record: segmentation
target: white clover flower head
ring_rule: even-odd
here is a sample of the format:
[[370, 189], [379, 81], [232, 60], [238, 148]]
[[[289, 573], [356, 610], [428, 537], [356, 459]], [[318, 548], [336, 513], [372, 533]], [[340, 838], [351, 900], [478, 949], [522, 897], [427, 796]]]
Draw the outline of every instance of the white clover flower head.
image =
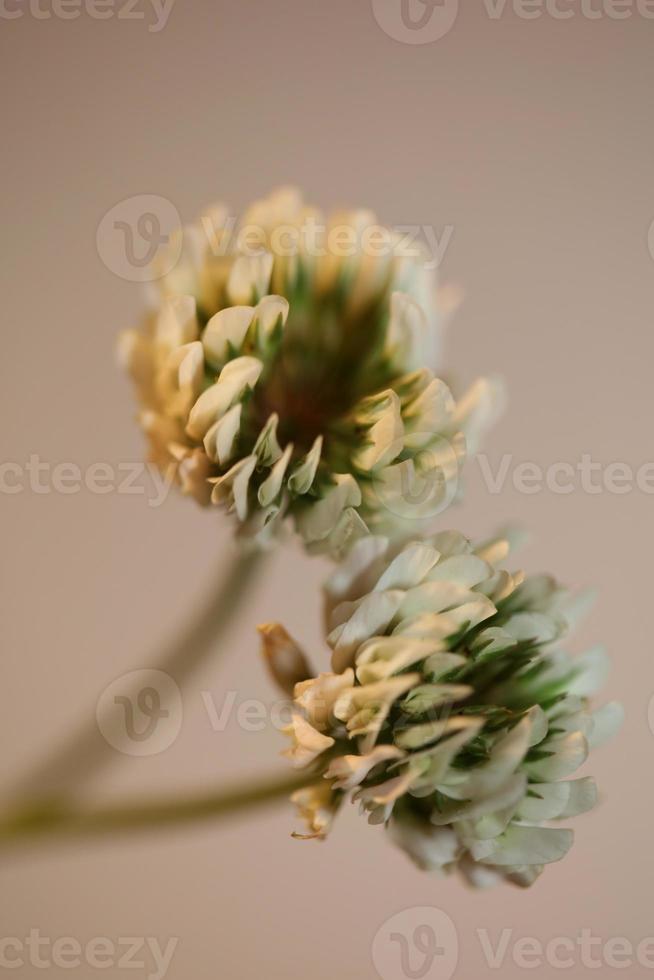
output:
[[[588, 700], [605, 678], [608, 663], [602, 650], [572, 658], [558, 646], [585, 602], [573, 598], [550, 577], [513, 574], [501, 567], [510, 547], [502, 537], [476, 547], [458, 532], [443, 532], [425, 539], [401, 544], [370, 536], [357, 542], [326, 585], [326, 612], [334, 672], [296, 686], [293, 761], [301, 768], [305, 757], [312, 763], [312, 779], [321, 768], [334, 810], [349, 793], [373, 823], [385, 823], [393, 840], [422, 868], [447, 873], [457, 871], [476, 887], [502, 880], [525, 886], [534, 882], [546, 864], [562, 859], [572, 843], [572, 831], [560, 824], [594, 807], [597, 794], [592, 778], [570, 778], [587, 758], [590, 749], [614, 733], [623, 717], [620, 707], [612, 702], [592, 714]], [[313, 700], [320, 700], [323, 711], [316, 713]]]
[[[141, 405], [140, 420], [150, 443], [151, 459], [174, 476], [181, 489], [204, 504], [223, 505], [233, 514], [242, 532], [262, 543], [273, 539], [288, 515], [309, 549], [339, 555], [370, 528], [387, 534], [408, 521], [432, 519], [454, 499], [467, 438], [472, 446], [497, 412], [500, 392], [494, 382], [478, 382], [457, 406], [445, 383], [436, 376], [441, 317], [428, 264], [418, 250], [408, 256], [394, 232], [381, 228], [369, 211], [339, 212], [326, 220], [292, 189], [283, 189], [250, 207], [234, 233], [226, 207], [213, 207], [198, 225], [187, 228], [168, 247], [181, 255], [173, 269], [158, 279], [152, 306], [141, 329], [126, 332], [121, 339], [122, 356], [134, 380]], [[154, 266], [169, 269], [168, 256], [161, 255]], [[372, 249], [370, 231], [378, 236]]]

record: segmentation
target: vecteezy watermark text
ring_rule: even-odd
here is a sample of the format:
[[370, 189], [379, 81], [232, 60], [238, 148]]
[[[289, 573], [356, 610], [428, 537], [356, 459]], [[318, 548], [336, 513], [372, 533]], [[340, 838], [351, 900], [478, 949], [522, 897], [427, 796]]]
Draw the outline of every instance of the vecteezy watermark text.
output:
[[[194, 248], [203, 248], [214, 258], [230, 255], [256, 257], [268, 250], [281, 260], [300, 256], [310, 260], [330, 256], [341, 258], [364, 256], [379, 259], [389, 256], [411, 259], [429, 271], [439, 268], [454, 235], [454, 225], [448, 224], [439, 229], [427, 224], [396, 224], [390, 229], [377, 224], [372, 215], [357, 224], [347, 220], [327, 223], [308, 213], [297, 222], [281, 222], [269, 229], [254, 223], [240, 222], [236, 216], [218, 210], [216, 213], [202, 215], [196, 227], [201, 239], [194, 242]], [[98, 226], [96, 244], [99, 256], [107, 268], [122, 279], [141, 282], [153, 281], [169, 273], [179, 261], [182, 249], [182, 224], [178, 210], [167, 198], [153, 194], [140, 194], [120, 201], [104, 214]], [[152, 264], [156, 255], [157, 265]]]
[[478, 453], [474, 458], [486, 490], [490, 495], [497, 495], [503, 492], [508, 482], [519, 494], [532, 495], [545, 491], [558, 495], [569, 495], [576, 492], [591, 495], [603, 494], [622, 495], [638, 491], [645, 494], [654, 494], [654, 461], [646, 461], [637, 466], [623, 461], [600, 462], [593, 459], [591, 454], [583, 453], [576, 462], [556, 461], [543, 465], [530, 461], [519, 461], [511, 454], [504, 454], [495, 464], [486, 453]]
[[144, 496], [147, 500], [148, 506], [154, 508], [161, 506], [167, 498], [174, 482], [174, 471], [172, 467], [166, 473], [153, 464], [142, 462], [94, 462], [84, 467], [70, 461], [53, 463], [44, 459], [38, 454], [33, 454], [23, 463], [15, 460], [0, 462], [0, 495], [12, 496], [20, 493], [74, 495], [84, 491], [97, 495], [114, 494]]
[[[535, 21], [545, 17], [558, 21], [566, 21], [580, 17], [588, 21], [608, 20], [623, 21], [637, 16], [649, 20], [654, 20], [654, 0], [482, 0], [481, 9], [491, 21], [497, 22], [511, 14], [520, 20]], [[434, 43], [447, 35], [454, 28], [459, 12], [459, 0], [371, 0], [373, 14], [379, 26], [389, 37], [402, 43], [416, 45]]]
[[[590, 495], [624, 495], [636, 492], [654, 496], [654, 461], [645, 461], [636, 465], [623, 461], [599, 462], [586, 452], [574, 461], [555, 461], [544, 464], [517, 459], [512, 453], [493, 458], [485, 453], [478, 453], [467, 461], [468, 479], [472, 468], [476, 468], [486, 492], [495, 497], [509, 489], [523, 495], [533, 495], [545, 492], [564, 496], [579, 493]], [[51, 462], [34, 453], [24, 461], [12, 460], [0, 462], [0, 496], [12, 496], [24, 493], [74, 495], [85, 491], [95, 495], [119, 494], [145, 497], [149, 507], [156, 508], [165, 503], [176, 481], [173, 466], [164, 471], [154, 464], [141, 461], [94, 462], [83, 467], [72, 461]], [[443, 473], [437, 467], [422, 477], [418, 476], [410, 487], [402, 487], [395, 505], [404, 517], [410, 518], [420, 510], [421, 517], [437, 515], [449, 504], [456, 490], [456, 480], [450, 480], [449, 492], [444, 499], [438, 498], [433, 510], [425, 514], [424, 501], [430, 495], [432, 481], [442, 482]], [[444, 452], [440, 454], [445, 468], [451, 469]]]
[[103, 936], [94, 937], [85, 942], [71, 936], [63, 936], [55, 938], [44, 936], [39, 928], [32, 928], [25, 937], [0, 937], [0, 970], [14, 970], [29, 966], [40, 971], [53, 967], [70, 970], [85, 967], [99, 970], [116, 969], [148, 971], [144, 974], [150, 980], [165, 980], [179, 941], [177, 937], [168, 939], [163, 945], [155, 937], [122, 937], [115, 939]]
[[[565, 971], [583, 968], [590, 970], [609, 969], [622, 970], [635, 967], [654, 971], [654, 937], [649, 936], [635, 942], [623, 936], [601, 937], [585, 926], [572, 935], [543, 938], [517, 934], [513, 928], [505, 928], [495, 935], [485, 928], [477, 928], [473, 934], [482, 958], [490, 971], [501, 971], [511, 964], [520, 969], [531, 970], [546, 968]], [[434, 907], [416, 907], [403, 910], [384, 922], [373, 939], [371, 951], [373, 963], [380, 980], [451, 980], [459, 964], [459, 950], [463, 943], [453, 920], [446, 912]], [[467, 951], [472, 948], [469, 941], [464, 944]]]
[[152, 33], [157, 33], [164, 29], [170, 16], [175, 0], [0, 0], [0, 19], [15, 20], [27, 16], [40, 21], [53, 19], [66, 20], [74, 20], [83, 15], [95, 20], [106, 20], [114, 18], [118, 20], [148, 22], [147, 30]]

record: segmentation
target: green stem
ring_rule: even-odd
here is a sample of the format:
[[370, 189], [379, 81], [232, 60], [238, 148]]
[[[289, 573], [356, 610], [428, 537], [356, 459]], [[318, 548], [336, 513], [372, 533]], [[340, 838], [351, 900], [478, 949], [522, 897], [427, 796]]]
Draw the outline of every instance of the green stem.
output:
[[305, 771], [265, 781], [251, 780], [248, 784], [186, 799], [175, 797], [95, 808], [76, 807], [71, 805], [45, 804], [28, 807], [0, 816], [0, 846], [36, 838], [95, 836], [108, 836], [127, 832], [159, 830], [170, 826], [217, 818], [270, 803], [287, 796], [298, 788], [309, 785], [316, 779], [316, 775]]
[[[262, 553], [257, 551], [240, 552], [236, 560], [224, 559], [220, 562], [220, 580], [217, 588], [212, 588], [188, 624], [174, 637], [153, 667], [170, 675], [180, 687], [204, 663], [208, 656], [218, 652], [218, 641], [231, 623], [242, 604], [262, 562]], [[91, 709], [85, 719], [63, 744], [59, 745], [13, 788], [9, 798], [19, 801], [40, 799], [44, 800], [61, 799], [87, 786], [88, 781], [120, 755], [103, 739], [96, 720], [95, 709]], [[131, 701], [136, 702], [139, 691], [134, 689]]]

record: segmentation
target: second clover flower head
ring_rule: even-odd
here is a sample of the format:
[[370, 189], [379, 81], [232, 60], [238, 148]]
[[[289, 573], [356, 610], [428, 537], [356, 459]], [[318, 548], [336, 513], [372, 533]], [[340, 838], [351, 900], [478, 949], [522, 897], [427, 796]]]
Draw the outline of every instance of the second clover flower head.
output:
[[[547, 864], [563, 857], [572, 843], [572, 832], [560, 823], [594, 807], [596, 788], [590, 777], [569, 779], [586, 759], [590, 748], [609, 736], [621, 722], [621, 709], [613, 702], [592, 713], [588, 700], [605, 678], [608, 661], [599, 649], [574, 659], [557, 646], [584, 605], [546, 576], [524, 578], [501, 567], [509, 546], [501, 538], [476, 547], [460, 533], [446, 532], [400, 545], [378, 536], [358, 541], [327, 586], [328, 642], [332, 649], [332, 672], [301, 680], [295, 687], [293, 720], [285, 731], [292, 742], [286, 754], [297, 769], [307, 768], [307, 785], [293, 797], [309, 828], [306, 836], [323, 837], [343, 800], [351, 795], [374, 824], [385, 824], [392, 838], [423, 869], [460, 873], [471, 883], [479, 886], [504, 879], [523, 886], [531, 884]], [[296, 647], [297, 677], [307, 672], [300, 650]]]

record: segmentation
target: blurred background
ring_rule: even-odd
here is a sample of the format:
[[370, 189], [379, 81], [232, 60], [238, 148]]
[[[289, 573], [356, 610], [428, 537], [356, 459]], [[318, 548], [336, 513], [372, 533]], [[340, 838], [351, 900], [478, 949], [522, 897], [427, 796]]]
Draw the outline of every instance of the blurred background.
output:
[[[14, 482], [29, 461], [119, 468], [143, 458], [131, 389], [115, 362], [116, 334], [139, 318], [144, 291], [95, 240], [103, 217], [120, 202], [138, 195], [163, 196], [186, 222], [218, 198], [239, 209], [280, 184], [297, 183], [316, 204], [372, 207], [387, 225], [426, 224], [444, 244], [439, 279], [462, 287], [466, 297], [447, 332], [446, 369], [463, 384], [488, 372], [504, 376], [510, 408], [487, 442], [488, 468], [508, 473], [499, 492], [491, 492], [478, 460], [468, 465], [466, 502], [443, 519], [474, 537], [515, 521], [533, 532], [518, 560], [528, 571], [547, 570], [571, 585], [596, 585], [599, 603], [574, 640], [577, 650], [600, 641], [614, 656], [607, 696], [623, 700], [628, 715], [621, 735], [588, 763], [604, 794], [598, 810], [575, 821], [576, 845], [563, 863], [549, 867], [533, 889], [473, 893], [458, 882], [423, 874], [350, 807], [343, 812], [328, 843], [298, 843], [289, 837], [296, 818], [285, 802], [259, 814], [123, 840], [34, 846], [1, 858], [2, 938], [74, 937], [83, 947], [96, 937], [178, 940], [166, 976], [174, 980], [438, 977], [453, 975], [443, 959], [425, 973], [393, 972], [374, 951], [375, 937], [397, 913], [429, 906], [446, 913], [459, 935], [457, 977], [493, 974], [480, 935], [495, 947], [509, 928], [502, 976], [521, 977], [525, 971], [516, 940], [571, 941], [574, 976], [617, 970], [616, 938], [630, 941], [635, 953], [621, 964], [635, 977], [654, 967], [651, 908], [651, 840], [654, 667], [643, 609], [650, 600], [654, 449], [651, 436], [654, 290], [651, 91], [654, 84], [654, 10], [644, 2], [495, 3], [427, 5], [386, 0], [178, 0], [174, 3], [8, 0], [0, 15], [3, 121], [2, 405], [4, 482], [1, 497], [3, 643], [2, 784], [9, 787], [74, 725], [92, 720], [101, 693], [127, 670], [147, 667], [234, 554], [229, 522], [174, 493], [159, 507], [148, 493], [38, 491]], [[319, 586], [328, 566], [290, 546], [274, 554], [222, 648], [185, 689], [180, 734], [166, 750], [143, 758], [120, 754], [88, 791], [95, 796], [212, 787], [225, 779], [281, 770], [282, 738], [273, 726], [246, 725], [236, 709], [251, 698], [271, 705], [278, 697], [260, 663], [255, 625], [279, 618], [303, 641], [317, 666], [328, 664], [321, 634]], [[515, 474], [519, 464], [577, 464], [591, 457], [594, 492], [576, 476], [571, 493], [544, 486], [527, 494]], [[121, 977], [128, 968], [115, 957], [105, 968], [49, 966], [47, 976]], [[578, 940], [584, 929], [602, 942], [592, 948], [596, 966], [582, 960]], [[146, 944], [130, 977], [158, 976]], [[25, 952], [12, 976], [31, 978], [38, 971]], [[561, 968], [536, 956], [535, 976], [558, 976]], [[234, 708], [216, 722], [228, 695]]]

